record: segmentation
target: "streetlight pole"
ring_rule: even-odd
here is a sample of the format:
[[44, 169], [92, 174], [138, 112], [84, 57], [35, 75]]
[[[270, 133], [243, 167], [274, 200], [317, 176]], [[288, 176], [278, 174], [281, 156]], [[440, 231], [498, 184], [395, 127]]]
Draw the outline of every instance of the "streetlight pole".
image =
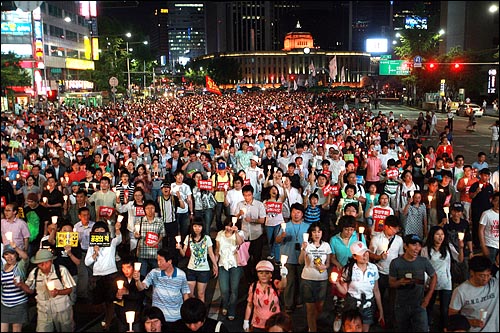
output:
[[126, 40], [127, 58], [127, 90], [128, 88], [129, 97], [131, 97], [131, 84], [130, 67], [129, 49], [129, 42], [127, 41]]

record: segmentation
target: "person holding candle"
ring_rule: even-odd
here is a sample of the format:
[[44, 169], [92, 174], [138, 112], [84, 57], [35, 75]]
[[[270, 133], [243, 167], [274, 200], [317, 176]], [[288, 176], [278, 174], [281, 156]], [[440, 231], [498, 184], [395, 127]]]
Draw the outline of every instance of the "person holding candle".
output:
[[301, 290], [303, 300], [306, 304], [307, 322], [309, 331], [313, 332], [317, 331], [317, 319], [319, 315], [323, 310], [323, 306], [326, 296], [328, 280], [328, 269], [330, 265], [332, 250], [329, 243], [323, 240], [323, 232], [319, 221], [310, 225], [308, 232], [308, 238], [303, 240], [300, 255], [298, 259], [299, 264], [304, 265], [301, 276]]
[[227, 191], [224, 200], [224, 204], [229, 210], [229, 215], [233, 217], [238, 215], [237, 206], [238, 203], [244, 200], [242, 190], [243, 184], [243, 180], [240, 176], [235, 176], [233, 180], [233, 188]]
[[483, 213], [492, 207], [491, 200], [490, 200], [493, 194], [493, 186], [489, 183], [491, 171], [487, 168], [485, 168], [479, 171], [479, 181], [470, 186], [469, 192], [469, 196], [471, 199], [471, 210], [472, 230], [473, 244], [475, 249], [481, 249], [481, 246], [479, 236], [479, 222], [481, 217]]
[[[18, 211], [18, 207], [16, 203], [8, 203], [3, 211], [5, 218], [1, 219], [1, 223], [2, 243], [6, 245], [10, 244], [10, 241], [14, 241], [14, 243], [24, 251], [28, 251], [29, 245], [29, 240], [31, 239], [31, 235], [28, 226], [25, 221], [17, 217]], [[10, 232], [10, 239], [7, 238], [7, 233]], [[38, 228], [38, 224], [36, 227]]]
[[19, 287], [14, 284], [25, 279], [28, 267], [29, 259], [27, 253], [17, 246], [15, 242], [11, 239], [8, 245], [4, 247], [2, 242], [2, 257], [6, 263], [2, 265], [1, 276], [2, 285], [1, 292], [1, 318], [1, 332], [9, 332], [10, 324], [13, 332], [21, 332], [23, 324], [28, 323], [28, 298], [25, 292]]
[[[180, 251], [181, 256], [185, 257], [188, 247], [191, 253], [187, 267], [186, 274], [190, 291], [190, 295], [193, 297], [198, 296], [196, 297], [205, 303], [205, 291], [208, 283], [212, 275], [216, 278], [218, 275], [218, 269], [217, 260], [213, 250], [213, 244], [210, 236], [204, 232], [204, 221], [200, 218], [195, 218], [190, 226], [190, 233], [184, 240], [184, 246], [177, 242], [176, 248]], [[210, 268], [208, 260], [209, 258], [212, 263], [212, 269]]]
[[[363, 332], [368, 332], [370, 327], [376, 320], [383, 323], [384, 317], [384, 313], [382, 305], [382, 300], [378, 285], [379, 273], [377, 266], [369, 261], [369, 250], [363, 242], [357, 241], [350, 245], [350, 250], [353, 256], [343, 270], [342, 279], [339, 281], [338, 279], [330, 281], [338, 288], [341, 294], [347, 295], [344, 305], [344, 312], [353, 309], [359, 309], [362, 315], [363, 323]], [[375, 319], [375, 307], [379, 308], [379, 317]]]
[[63, 193], [57, 188], [57, 180], [53, 177], [48, 177], [46, 184], [46, 189], [43, 190], [41, 196], [47, 198], [47, 202], [42, 202], [42, 206], [47, 208], [50, 216], [62, 216], [62, 208], [64, 201], [63, 197]]
[[194, 186], [192, 188], [193, 202], [195, 214], [195, 219], [198, 218], [204, 220], [204, 233], [210, 236], [210, 230], [213, 218], [214, 209], [216, 204], [216, 201], [213, 195], [210, 191], [199, 188], [199, 182], [203, 180], [203, 176], [200, 171], [196, 171], [190, 176], [194, 182]]
[[25, 183], [18, 189], [14, 189], [14, 194], [17, 195], [23, 195], [24, 201], [25, 203], [27, 200], [27, 198], [30, 193], [34, 193], [38, 195], [39, 199], [41, 195], [41, 191], [40, 187], [36, 186], [34, 177], [30, 174], [26, 179]]
[[125, 313], [128, 311], [137, 311], [133, 325], [133, 329], [136, 333], [140, 331], [140, 317], [138, 314], [142, 312], [145, 295], [145, 291], [139, 291], [133, 278], [134, 266], [134, 259], [130, 256], [124, 256], [121, 261], [121, 270], [115, 278], [115, 282], [112, 287], [114, 296], [114, 312], [116, 316], [116, 322], [117, 324], [116, 331], [121, 332], [127, 331], [128, 327]]
[[427, 310], [428, 324], [431, 325], [434, 311], [434, 305], [438, 294], [440, 307], [439, 314], [439, 322], [437, 326], [441, 332], [448, 325], [447, 320], [447, 314], [453, 287], [452, 281], [451, 268], [452, 260], [463, 262], [464, 256], [463, 250], [464, 246], [463, 240], [459, 240], [459, 247], [457, 250], [449, 241], [448, 236], [442, 226], [435, 226], [430, 229], [425, 245], [422, 249], [421, 256], [429, 259], [437, 274], [437, 284], [427, 306]]
[[[90, 217], [91, 220], [94, 221], [96, 220], [96, 216], [95, 207], [91, 205], [87, 202], [87, 193], [83, 190], [78, 189], [74, 194], [75, 198], [75, 203], [70, 203], [70, 199], [72, 196], [71, 194], [68, 199], [63, 206], [64, 212], [63, 216], [68, 219], [74, 224], [78, 223], [79, 219], [79, 212], [80, 208], [84, 208], [85, 207], [89, 209]], [[74, 188], [77, 186], [73, 186]]]
[[127, 213], [127, 223], [128, 237], [130, 244], [130, 248], [129, 248], [131, 252], [136, 250], [138, 240], [134, 236], [134, 227], [136, 223], [140, 219], [145, 216], [145, 211], [144, 207], [145, 199], [145, 194], [144, 190], [140, 188], [135, 188], [133, 196], [134, 200], [126, 202], [126, 204], [122, 204], [118, 195], [116, 198], [116, 208], [117, 212], [122, 213]]
[[[93, 278], [90, 279], [95, 286], [93, 289], [93, 304], [103, 304], [104, 309], [101, 313], [105, 313], [105, 320], [103, 329], [108, 330], [112, 320], [114, 312], [113, 307], [113, 290], [114, 280], [118, 271], [116, 263], [116, 249], [123, 239], [120, 231], [121, 223], [117, 222], [114, 227], [116, 235], [110, 242], [110, 247], [103, 247], [96, 245], [88, 249], [85, 259], [85, 264], [89, 266], [93, 265]], [[103, 221], [95, 222], [92, 228], [92, 232], [110, 233], [109, 224]]]
[[[285, 195], [280, 195], [277, 185], [271, 185], [269, 192], [269, 198], [263, 201], [266, 208], [266, 217], [265, 226], [270, 256], [266, 259], [271, 260], [276, 260], [279, 265], [280, 248], [280, 244], [276, 243], [276, 236], [279, 232], [280, 226], [284, 221], [282, 211], [283, 203], [285, 199]], [[274, 175], [279, 175], [281, 180], [281, 171], [277, 171]], [[279, 207], [277, 211], [275, 207]]]
[[[448, 315], [462, 314], [466, 317], [471, 327], [470, 332], [498, 332], [500, 327], [499, 312], [499, 280], [499, 258], [497, 253], [494, 264], [496, 267], [492, 266], [492, 262], [486, 257], [482, 255], [477, 255], [470, 259], [469, 264], [469, 269], [470, 275], [469, 279], [458, 286], [453, 291], [448, 311]], [[492, 272], [495, 267], [496, 272], [493, 277]]]
[[244, 233], [237, 227], [241, 226], [240, 220], [234, 224], [231, 219], [227, 218], [225, 222], [225, 229], [218, 232], [216, 239], [216, 245], [215, 256], [218, 260], [218, 267], [219, 283], [222, 297], [221, 304], [223, 317], [227, 315], [229, 320], [234, 320], [236, 312], [236, 308], [238, 297], [239, 284], [243, 271], [243, 267], [238, 266], [236, 255], [237, 246], [241, 245], [244, 241]]
[[[111, 180], [107, 177], [102, 177], [100, 183], [100, 190], [95, 192], [88, 198], [88, 202], [94, 205], [96, 213], [96, 218], [99, 220], [105, 220], [109, 221], [111, 227], [113, 226], [116, 219], [116, 215], [114, 211], [116, 206], [116, 197], [115, 193], [110, 190], [110, 186]], [[115, 235], [115, 228], [111, 228], [110, 231], [113, 238]]]
[[473, 170], [471, 165], [464, 165], [463, 170], [463, 177], [459, 179], [456, 185], [457, 190], [460, 194], [460, 200], [464, 207], [464, 211], [463, 214], [465, 219], [471, 224], [471, 204], [472, 200], [469, 195], [470, 186], [477, 182], [477, 178], [473, 177]]
[[425, 206], [422, 201], [422, 193], [417, 190], [407, 201], [402, 212], [402, 216], [405, 216], [406, 218], [405, 224], [403, 225], [404, 231], [404, 235], [411, 234], [416, 234], [423, 238], [427, 236], [428, 230], [427, 211]]
[[[49, 250], [45, 249], [40, 249], [30, 261], [37, 266], [29, 274], [25, 282], [14, 283], [16, 286], [22, 289], [25, 293], [32, 294], [37, 293], [36, 297], [37, 305], [37, 319], [36, 332], [51, 332], [55, 330], [59, 332], [74, 332], [73, 308], [69, 296], [76, 284], [67, 268], [63, 266], [55, 267], [53, 261], [55, 258]], [[56, 271], [57, 268], [60, 273], [60, 279]]]
[[[350, 251], [350, 245], [359, 239], [358, 234], [356, 230], [357, 224], [355, 218], [351, 215], [343, 215], [339, 220], [338, 227], [335, 235], [331, 237], [330, 241], [331, 253], [331, 263], [339, 269], [341, 269], [347, 264], [348, 260], [352, 255]], [[364, 235], [361, 235], [361, 241], [366, 244], [366, 240]]]
[[479, 229], [478, 233], [481, 251], [483, 255], [488, 257], [493, 262], [499, 250], [498, 224], [499, 216], [499, 208], [500, 194], [499, 192], [495, 192], [492, 197], [491, 200], [492, 207], [488, 210], [484, 211], [481, 216], [479, 223]]

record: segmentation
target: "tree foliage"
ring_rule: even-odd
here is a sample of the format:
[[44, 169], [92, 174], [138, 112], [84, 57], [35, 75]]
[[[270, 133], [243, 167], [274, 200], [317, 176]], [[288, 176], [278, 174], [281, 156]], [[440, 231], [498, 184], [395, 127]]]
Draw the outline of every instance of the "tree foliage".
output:
[[1, 87], [4, 91], [6, 87], [13, 86], [31, 86], [32, 82], [31, 78], [29, 74], [25, 69], [21, 68], [20, 64], [21, 58], [14, 53], [11, 52], [7, 53], [2, 53], [1, 58]]

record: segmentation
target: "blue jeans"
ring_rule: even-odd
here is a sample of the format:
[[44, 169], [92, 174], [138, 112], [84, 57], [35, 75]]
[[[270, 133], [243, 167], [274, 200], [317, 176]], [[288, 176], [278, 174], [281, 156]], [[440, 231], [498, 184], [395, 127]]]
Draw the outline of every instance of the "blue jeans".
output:
[[190, 213], [176, 213], [176, 219], [179, 225], [179, 230], [182, 237], [183, 241], [189, 232], [190, 222]]
[[243, 273], [243, 268], [238, 266], [239, 267], [234, 267], [227, 270], [223, 267], [219, 266], [218, 271], [219, 285], [221, 293], [222, 299], [222, 308], [228, 310], [228, 316], [235, 316], [238, 297], [238, 290], [241, 277]]
[[230, 216], [229, 207], [226, 207], [223, 202], [218, 202], [215, 208], [216, 224], [217, 231], [220, 231], [224, 229], [224, 224], [222, 220], [222, 215], [223, 211], [226, 217], [226, 218]]
[[428, 323], [430, 326], [432, 323], [432, 316], [434, 312], [433, 310], [437, 295], [439, 295], [440, 302], [439, 309], [439, 321], [438, 325], [439, 331], [443, 331], [444, 328], [448, 326], [448, 308], [451, 301], [452, 290], [435, 290], [431, 298], [427, 307], [427, 311]]
[[204, 221], [204, 231], [206, 235], [210, 235], [210, 228], [212, 223], [213, 215], [213, 209], [206, 209], [204, 210], [196, 210], [195, 213], [195, 217], [200, 218]]
[[141, 264], [141, 266], [140, 273], [142, 277], [144, 277], [153, 269], [158, 267], [157, 264], [157, 260], [156, 258], [152, 259], [138, 258], [138, 260]]
[[401, 332], [428, 332], [428, 320], [426, 310], [419, 305], [401, 305], [397, 304], [394, 310], [396, 322], [396, 331]]
[[281, 226], [279, 225], [275, 225], [277, 226], [265, 226], [268, 243], [270, 251], [270, 255], [274, 257], [276, 261], [280, 261], [280, 244], [279, 244], [275, 242], [276, 236], [277, 236]]
[[160, 195], [161, 197], [161, 189], [154, 189], [154, 187], [151, 191], [152, 198], [156, 203], [157, 201], [157, 199]]

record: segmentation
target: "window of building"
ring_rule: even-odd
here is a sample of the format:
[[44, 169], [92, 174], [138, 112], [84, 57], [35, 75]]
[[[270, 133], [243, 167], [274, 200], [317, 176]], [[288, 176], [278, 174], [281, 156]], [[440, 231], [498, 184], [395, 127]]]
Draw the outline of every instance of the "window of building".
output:
[[48, 4], [48, 12], [50, 16], [59, 17], [57, 18], [62, 18], [62, 9], [54, 6], [50, 4]]
[[78, 50], [70, 49], [66, 49], [66, 51], [67, 57], [72, 58], [80, 58], [78, 57], [79, 53]]
[[60, 38], [65, 38], [64, 35], [64, 30], [58, 27], [50, 25], [49, 27], [50, 35], [50, 36]]
[[69, 40], [77, 42], [78, 40], [78, 34], [75, 32], [68, 30], [66, 30], [66, 35], [65, 35], [67, 40]]
[[64, 57], [64, 48], [59, 47], [52, 45], [50, 47], [50, 56], [60, 57]]

